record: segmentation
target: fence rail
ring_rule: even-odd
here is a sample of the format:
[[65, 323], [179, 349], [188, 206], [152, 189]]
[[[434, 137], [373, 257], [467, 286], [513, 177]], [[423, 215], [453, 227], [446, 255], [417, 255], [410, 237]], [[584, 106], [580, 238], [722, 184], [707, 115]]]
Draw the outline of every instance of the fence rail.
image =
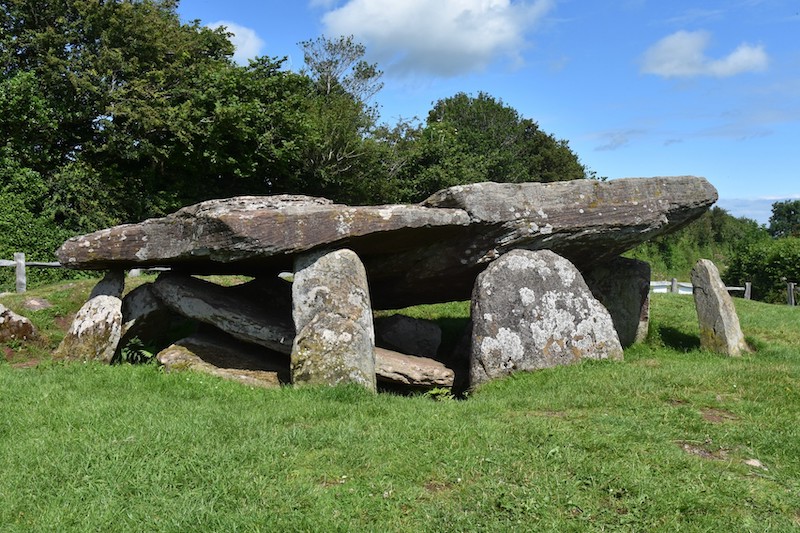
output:
[[14, 261], [4, 260], [0, 259], [0, 267], [15, 267], [16, 271], [16, 292], [23, 293], [27, 291], [27, 280], [26, 267], [53, 268], [62, 268], [63, 266], [58, 262], [25, 262], [25, 253], [14, 253]]

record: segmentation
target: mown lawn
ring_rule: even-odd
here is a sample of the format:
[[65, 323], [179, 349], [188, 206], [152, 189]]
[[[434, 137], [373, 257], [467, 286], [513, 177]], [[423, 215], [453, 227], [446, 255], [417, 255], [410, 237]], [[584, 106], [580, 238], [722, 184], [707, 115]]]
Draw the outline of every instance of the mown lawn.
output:
[[[5, 345], [9, 361], [0, 363], [0, 531], [791, 531], [800, 529], [800, 310], [736, 300], [745, 334], [758, 351], [743, 358], [726, 358], [700, 351], [691, 296], [654, 295], [649, 342], [626, 351], [625, 362], [593, 362], [517, 376], [485, 386], [462, 401], [367, 393], [355, 388], [254, 389], [192, 373], [165, 374], [154, 366], [49, 363], [43, 350], [59, 336], [54, 332], [36, 348]], [[417, 309], [416, 313], [439, 318], [452, 328], [467, 311], [464, 305]], [[65, 306], [35, 320], [56, 323], [72, 303]], [[37, 367], [25, 368], [23, 358], [36, 356], [42, 359]], [[0, 299], [18, 310], [19, 296]]]

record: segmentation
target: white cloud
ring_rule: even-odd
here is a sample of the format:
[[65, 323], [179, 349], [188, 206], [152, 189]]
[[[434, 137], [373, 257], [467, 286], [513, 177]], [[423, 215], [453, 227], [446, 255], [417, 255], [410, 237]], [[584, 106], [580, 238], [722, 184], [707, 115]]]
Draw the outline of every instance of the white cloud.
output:
[[216, 29], [220, 27], [225, 27], [227, 32], [233, 35], [229, 38], [235, 47], [233, 58], [238, 64], [246, 64], [248, 60], [258, 56], [265, 43], [257, 34], [254, 30], [229, 21], [222, 20], [206, 25], [212, 29]]
[[[505, 58], [521, 63], [521, 50], [526, 47], [525, 35], [553, 6], [555, 0], [533, 0], [513, 2], [506, 0], [349, 0], [344, 5], [325, 14], [323, 20], [326, 35], [352, 35], [366, 46], [371, 57], [376, 59], [389, 71], [405, 74], [420, 72], [444, 76], [453, 76], [480, 70], [499, 58]], [[312, 0], [318, 5], [321, 0]]]
[[769, 62], [769, 58], [762, 45], [740, 44], [731, 54], [719, 59], [708, 58], [705, 53], [712, 35], [705, 31], [679, 31], [662, 39], [646, 51], [643, 57], [641, 72], [649, 74], [654, 74], [665, 78], [703, 76], [726, 77], [748, 72], [756, 72], [765, 70]]

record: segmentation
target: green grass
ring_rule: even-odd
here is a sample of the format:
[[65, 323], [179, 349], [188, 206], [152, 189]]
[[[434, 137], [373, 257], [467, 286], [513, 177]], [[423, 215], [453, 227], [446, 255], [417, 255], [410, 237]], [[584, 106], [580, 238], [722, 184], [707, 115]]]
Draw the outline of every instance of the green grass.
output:
[[[742, 358], [727, 358], [700, 351], [691, 297], [672, 295], [654, 295], [649, 342], [626, 351], [625, 362], [594, 362], [515, 376], [489, 384], [462, 401], [436, 401], [424, 396], [373, 395], [355, 388], [254, 389], [193, 373], [164, 374], [155, 366], [42, 363], [26, 370], [0, 362], [0, 531], [790, 531], [800, 529], [800, 310], [736, 300], [745, 334], [758, 352]], [[412, 309], [419, 317], [463, 321], [465, 305]]]

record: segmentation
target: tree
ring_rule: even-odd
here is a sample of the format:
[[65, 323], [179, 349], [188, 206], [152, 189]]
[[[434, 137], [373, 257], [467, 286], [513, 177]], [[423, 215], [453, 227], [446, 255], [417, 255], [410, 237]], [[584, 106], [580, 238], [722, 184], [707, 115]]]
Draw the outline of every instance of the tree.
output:
[[776, 202], [772, 204], [772, 214], [769, 220], [769, 233], [774, 237], [780, 238], [781, 237], [800, 236], [800, 200], [787, 200]]
[[800, 238], [786, 237], [778, 239], [771, 239], [754, 243], [734, 256], [724, 277], [726, 282], [731, 283], [743, 284], [748, 281], [752, 283], [752, 298], [773, 303], [786, 303], [786, 282], [800, 282]]
[[415, 140], [413, 161], [404, 165], [403, 177], [408, 201], [418, 201], [442, 188], [459, 184], [485, 181], [506, 182], [547, 182], [586, 178], [587, 171], [565, 141], [543, 132], [534, 121], [521, 117], [517, 111], [481, 91], [476, 98], [463, 93], [438, 101], [429, 113], [424, 128], [414, 134]]
[[365, 47], [353, 40], [352, 36], [332, 39], [323, 36], [316, 39], [300, 42], [304, 52], [305, 67], [302, 72], [311, 79], [311, 91], [305, 107], [309, 123], [308, 136], [305, 143], [305, 165], [299, 186], [305, 193], [323, 196], [339, 201], [354, 203], [368, 202], [373, 196], [367, 192], [369, 181], [363, 178], [374, 171], [366, 166], [375, 159], [368, 151], [375, 146], [366, 141], [377, 121], [377, 106], [369, 103], [383, 85], [380, 81], [382, 73], [375, 65], [364, 61]]
[[309, 117], [313, 88], [308, 76], [282, 70], [283, 59], [263, 57], [242, 68], [231, 61], [233, 47], [224, 29], [210, 30], [194, 22], [184, 25], [176, 12], [177, 1], [165, 0], [68, 0], [40, 3], [17, 0], [0, 0], [0, 139], [6, 140], [2, 155], [19, 176], [35, 176], [43, 190], [34, 209], [49, 217], [53, 224], [78, 232], [164, 214], [187, 204], [213, 197], [278, 192], [296, 192], [302, 187], [307, 157], [319, 134]]

